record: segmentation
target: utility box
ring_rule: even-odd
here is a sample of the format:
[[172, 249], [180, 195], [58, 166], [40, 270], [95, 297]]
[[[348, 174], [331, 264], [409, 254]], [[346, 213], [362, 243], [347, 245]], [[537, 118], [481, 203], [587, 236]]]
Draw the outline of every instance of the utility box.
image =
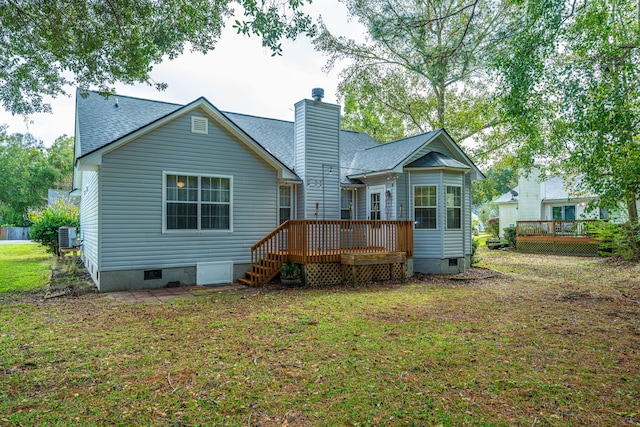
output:
[[76, 242], [77, 236], [77, 232], [76, 227], [64, 226], [59, 228], [58, 241], [60, 249], [73, 248], [77, 246]]

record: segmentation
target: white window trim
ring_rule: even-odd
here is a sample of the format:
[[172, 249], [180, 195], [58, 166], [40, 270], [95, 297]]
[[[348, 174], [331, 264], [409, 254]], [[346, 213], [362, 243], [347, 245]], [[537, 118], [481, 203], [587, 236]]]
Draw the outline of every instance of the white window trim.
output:
[[[413, 217], [413, 226], [414, 230], [427, 231], [433, 231], [440, 230], [441, 216], [441, 212], [439, 206], [438, 207], [439, 202], [438, 197], [440, 192], [439, 185], [434, 183], [428, 184], [416, 184], [412, 185], [411, 201], [412, 209], [411, 213]], [[415, 191], [416, 187], [428, 187], [430, 186], [436, 188], [436, 228], [416, 228], [416, 221], [415, 212], [416, 208], [434, 208], [431, 206], [415, 206]]]
[[[162, 234], [200, 234], [204, 233], [211, 234], [229, 234], [233, 233], [233, 193], [234, 189], [233, 184], [233, 176], [228, 175], [210, 174], [206, 174], [189, 172], [163, 171], [162, 182]], [[167, 229], [167, 200], [166, 193], [167, 195], [166, 184], [168, 175], [175, 175], [192, 176], [198, 178], [198, 227], [200, 227], [201, 215], [201, 204], [200, 179], [201, 177], [229, 179], [230, 185], [229, 220], [229, 229], [223, 229], [219, 230], [213, 229], [208, 229], [204, 230], [200, 229]]]
[[294, 186], [291, 184], [279, 184], [277, 190], [277, 224], [279, 225], [281, 224], [280, 211], [281, 207], [280, 202], [280, 187], [290, 187], [290, 204], [291, 202], [290, 211], [291, 220], [296, 219], [295, 213], [296, 201], [296, 194]]
[[[445, 226], [445, 230], [450, 230], [454, 231], [463, 230], [464, 226], [463, 208], [464, 204], [464, 196], [463, 187], [460, 185], [445, 185], [444, 192], [444, 207], [445, 211], [444, 214]], [[455, 187], [460, 189], [460, 206], [451, 206], [451, 208], [460, 209], [460, 227], [454, 228], [450, 228], [448, 224], [448, 211], [449, 207], [447, 199], [447, 191], [448, 187]]]

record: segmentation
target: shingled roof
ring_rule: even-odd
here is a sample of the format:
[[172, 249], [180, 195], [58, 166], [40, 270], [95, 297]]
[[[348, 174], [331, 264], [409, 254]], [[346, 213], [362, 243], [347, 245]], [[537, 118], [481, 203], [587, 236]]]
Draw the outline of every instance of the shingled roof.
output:
[[[76, 138], [80, 143], [80, 156], [84, 156], [126, 136], [139, 129], [173, 113], [184, 106], [179, 104], [151, 100], [119, 95], [113, 95], [106, 99], [96, 92], [82, 93], [78, 90], [76, 100], [78, 128]], [[390, 170], [396, 167], [424, 145], [433, 139], [441, 130], [433, 131], [388, 143], [381, 144], [365, 133], [341, 130], [340, 135], [341, 183], [358, 183], [347, 176], [370, 172]], [[220, 112], [285, 165], [292, 168], [294, 164], [294, 122], [229, 112]], [[451, 161], [467, 166], [447, 157]]]

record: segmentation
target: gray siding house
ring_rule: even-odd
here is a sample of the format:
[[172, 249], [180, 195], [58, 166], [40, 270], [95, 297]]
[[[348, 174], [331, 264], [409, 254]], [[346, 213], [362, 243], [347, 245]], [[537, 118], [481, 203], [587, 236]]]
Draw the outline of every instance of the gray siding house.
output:
[[297, 102], [293, 122], [220, 111], [203, 97], [185, 105], [121, 96], [105, 98], [94, 92], [76, 96], [74, 195], [80, 197], [82, 258], [100, 291], [161, 287], [176, 281], [184, 285], [226, 283], [241, 277], [251, 268], [250, 247], [288, 219], [337, 220], [341, 219], [412, 220], [414, 225], [413, 271], [429, 273], [459, 273], [470, 266], [471, 244], [471, 181], [484, 176], [443, 128], [383, 145], [364, 133], [340, 130], [340, 107], [317, 99]]

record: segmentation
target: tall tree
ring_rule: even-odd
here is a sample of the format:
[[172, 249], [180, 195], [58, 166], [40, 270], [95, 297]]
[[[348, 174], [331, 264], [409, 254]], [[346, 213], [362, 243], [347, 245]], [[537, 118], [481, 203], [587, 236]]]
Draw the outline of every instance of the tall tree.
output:
[[28, 210], [46, 205], [48, 188], [70, 188], [71, 172], [73, 161], [73, 138], [59, 137], [52, 147], [48, 149], [43, 146], [42, 142], [27, 134], [7, 134], [4, 128], [0, 127], [0, 193], [0, 223], [19, 224], [24, 222]]
[[[352, 16], [368, 29], [368, 42], [360, 43], [334, 35], [321, 23], [319, 36], [315, 40], [315, 47], [329, 55], [328, 67], [332, 67], [338, 60], [347, 59], [353, 62], [343, 71], [340, 89], [344, 95], [357, 96], [363, 105], [388, 112], [385, 116], [393, 118], [402, 117], [404, 130], [408, 133], [422, 132], [435, 128], [446, 127], [455, 138], [462, 139], [476, 134], [495, 123], [494, 109], [484, 81], [485, 58], [496, 48], [503, 36], [502, 32], [509, 17], [509, 8], [498, 0], [376, 0], [364, 2], [360, 0], [343, 0]], [[355, 117], [345, 116], [345, 123], [357, 122], [364, 112], [354, 111]]]
[[[50, 111], [50, 106], [44, 100], [43, 95], [57, 96], [65, 93], [65, 87], [72, 85], [84, 88], [95, 86], [108, 93], [114, 82], [134, 83], [143, 82], [163, 89], [166, 84], [153, 82], [149, 75], [153, 67], [166, 58], [174, 59], [188, 47], [195, 51], [206, 52], [213, 49], [226, 19], [232, 16], [231, 0], [130, 0], [112, 1], [0, 0], [0, 101], [6, 110], [16, 114]], [[265, 45], [276, 54], [281, 52], [281, 40], [306, 33], [314, 34], [315, 27], [301, 9], [308, 0], [277, 0], [271, 1], [237, 0], [244, 11], [244, 20], [234, 21], [239, 33], [259, 35]]]
[[511, 48], [503, 52], [496, 63], [502, 79], [498, 87], [502, 89], [503, 114], [508, 124], [508, 151], [515, 153], [519, 164], [526, 168], [534, 161], [552, 172], [575, 178], [576, 191], [600, 195], [600, 206], [617, 207], [621, 201], [626, 202], [630, 219], [638, 219], [636, 204], [640, 186], [640, 2], [627, 0], [556, 0], [534, 1], [520, 1], [522, 19], [519, 23], [520, 32], [510, 42]]

